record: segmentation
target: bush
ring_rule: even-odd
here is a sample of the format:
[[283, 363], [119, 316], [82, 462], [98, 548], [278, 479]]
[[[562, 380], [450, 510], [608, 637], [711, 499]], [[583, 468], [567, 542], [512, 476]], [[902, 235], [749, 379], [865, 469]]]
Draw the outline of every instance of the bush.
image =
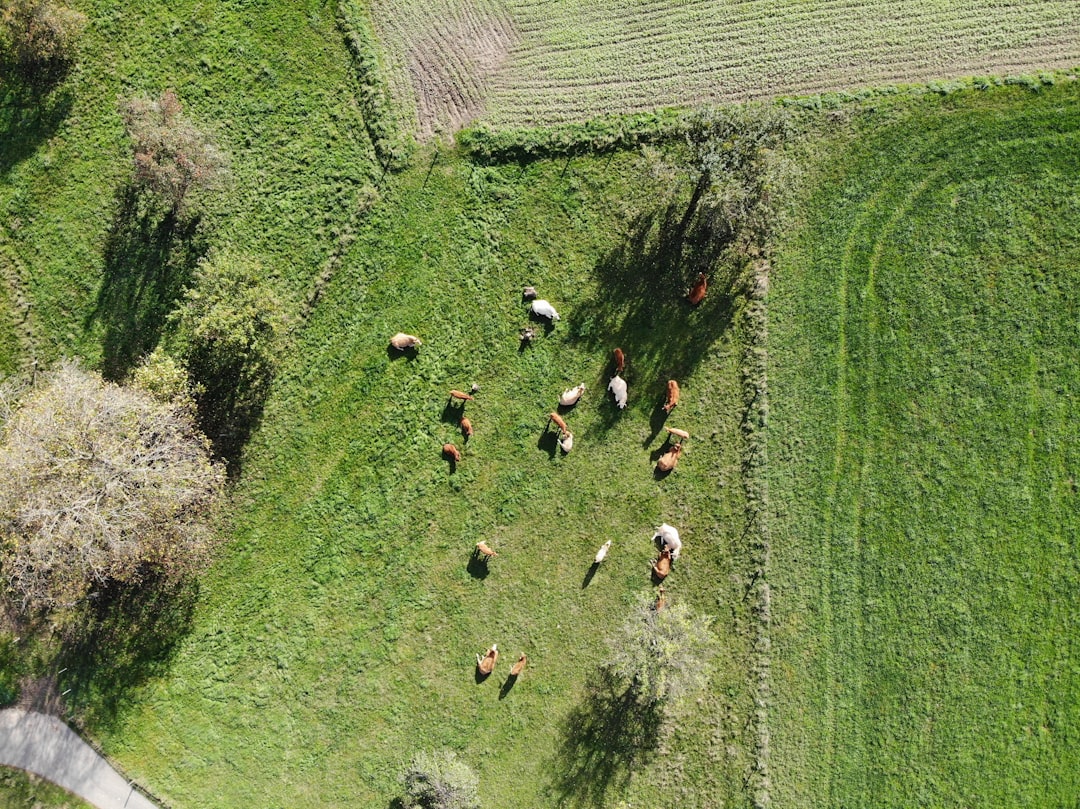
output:
[[209, 458], [208, 445], [184, 409], [160, 402], [141, 391], [106, 383], [97, 375], [65, 363], [17, 398], [1, 397], [5, 417], [0, 438], [0, 565], [10, 591], [24, 610], [62, 610], [78, 604], [88, 593], [114, 583], [134, 584], [151, 575], [167, 580], [180, 580], [199, 569], [213, 543], [208, 517], [221, 489], [224, 473]]
[[695, 614], [680, 603], [669, 604], [664, 610], [656, 611], [652, 596], [643, 596], [636, 604], [621, 631], [611, 642], [611, 655], [607, 663], [607, 670], [628, 683], [631, 694], [641, 703], [652, 704], [676, 701], [704, 687], [707, 681], [706, 665], [712, 652], [713, 637], [708, 627], [709, 618]]
[[287, 323], [284, 306], [274, 288], [274, 280], [255, 259], [238, 252], [226, 249], [217, 251], [200, 261], [195, 273], [195, 283], [186, 293], [172, 317], [177, 327], [175, 342], [176, 353], [183, 359], [193, 382], [201, 427], [214, 441], [216, 452], [234, 461], [259, 413], [276, 369], [279, 344]]
[[180, 100], [174, 90], [165, 90], [157, 100], [141, 98], [126, 100], [121, 107], [121, 113], [134, 147], [135, 185], [157, 196], [174, 215], [180, 213], [189, 192], [198, 188], [215, 188], [222, 182], [226, 173], [227, 160], [209, 135], [190, 122], [183, 113]]
[[85, 15], [51, 0], [5, 0], [0, 15], [0, 74], [15, 74], [34, 89], [56, 83], [68, 70], [76, 57], [76, 43], [86, 23]]
[[478, 779], [474, 772], [449, 750], [432, 753], [421, 752], [415, 755], [402, 778], [405, 788], [404, 809], [479, 809]]

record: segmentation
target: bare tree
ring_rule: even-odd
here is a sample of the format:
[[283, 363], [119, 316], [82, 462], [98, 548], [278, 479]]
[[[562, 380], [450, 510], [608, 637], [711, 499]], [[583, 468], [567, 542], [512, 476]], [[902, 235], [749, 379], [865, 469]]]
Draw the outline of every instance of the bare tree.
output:
[[421, 752], [415, 755], [403, 777], [406, 792], [403, 802], [405, 809], [479, 809], [478, 779], [474, 772], [451, 751], [439, 751], [432, 753]]
[[195, 188], [214, 188], [225, 178], [227, 159], [207, 133], [198, 128], [184, 115], [178, 94], [170, 89], [163, 92], [157, 99], [133, 98], [122, 103], [121, 112], [134, 147], [135, 181], [137, 186], [148, 189], [160, 198], [174, 215], [181, 213], [187, 194]]
[[95, 589], [111, 583], [136, 583], [149, 574], [175, 580], [196, 572], [206, 559], [214, 537], [207, 520], [223, 485], [223, 470], [210, 460], [207, 441], [193, 425], [188, 409], [154, 399], [144, 391], [113, 385], [69, 362], [48, 373], [16, 399], [9, 395], [0, 399], [4, 418], [0, 441], [0, 567], [10, 592], [24, 610], [61, 610], [74, 606]]
[[668, 604], [663, 610], [656, 610], [653, 598], [644, 596], [636, 603], [621, 632], [611, 641], [611, 655], [607, 663], [608, 670], [628, 683], [630, 692], [642, 703], [651, 704], [676, 701], [703, 687], [707, 681], [706, 666], [712, 651], [713, 639], [707, 616], [698, 616], [681, 603]]

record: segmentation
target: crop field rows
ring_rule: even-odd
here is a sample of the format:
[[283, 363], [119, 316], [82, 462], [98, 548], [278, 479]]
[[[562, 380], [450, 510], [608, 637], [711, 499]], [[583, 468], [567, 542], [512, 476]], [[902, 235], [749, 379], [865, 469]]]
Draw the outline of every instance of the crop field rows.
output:
[[498, 126], [541, 125], [579, 120], [609, 112], [631, 112], [687, 103], [722, 102], [986, 74], [1000, 75], [1073, 67], [1080, 59], [1080, 9], [1075, 3], [1026, 1], [1001, 7], [974, 2], [947, 4], [922, 0], [855, 2], [840, 0], [804, 3], [774, 0], [726, 4], [656, 0], [632, 4], [611, 0], [585, 5], [567, 0], [545, 2], [444, 0], [439, 3], [417, 3], [412, 0], [379, 0], [371, 11], [385, 51], [398, 109], [415, 111], [406, 123], [427, 137], [437, 129], [450, 130], [476, 116]]

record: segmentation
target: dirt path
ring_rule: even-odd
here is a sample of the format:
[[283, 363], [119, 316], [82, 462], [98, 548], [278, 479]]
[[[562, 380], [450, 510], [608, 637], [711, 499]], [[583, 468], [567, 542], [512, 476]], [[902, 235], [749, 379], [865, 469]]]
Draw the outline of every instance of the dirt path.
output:
[[103, 758], [58, 718], [11, 707], [0, 711], [0, 764], [31, 772], [66, 789], [99, 809], [157, 809], [155, 805], [142, 795]]

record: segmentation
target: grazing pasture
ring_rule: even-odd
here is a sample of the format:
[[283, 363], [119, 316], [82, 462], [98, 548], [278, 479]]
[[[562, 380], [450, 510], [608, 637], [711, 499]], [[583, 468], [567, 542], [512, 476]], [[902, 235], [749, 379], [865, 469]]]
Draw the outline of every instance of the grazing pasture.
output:
[[[201, 596], [167, 671], [123, 694], [122, 709], [108, 714], [101, 695], [110, 685], [90, 677], [78, 695], [91, 723], [127, 769], [175, 806], [326, 805], [384, 806], [398, 793], [397, 774], [417, 749], [450, 748], [478, 773], [484, 806], [616, 806], [619, 800], [711, 808], [716, 798], [743, 804], [754, 751], [751, 607], [740, 440], [742, 331], [741, 300], [719, 281], [702, 306], [691, 308], [670, 254], [653, 250], [662, 223], [685, 212], [691, 179], [650, 152], [491, 168], [435, 152], [388, 182], [287, 358], [247, 456], [235, 498], [235, 537], [201, 587]], [[635, 709], [599, 675], [607, 644], [650, 583], [654, 528], [665, 521], [679, 528], [684, 548], [667, 584], [667, 598], [709, 616], [720, 653], [708, 664], [709, 689], [676, 711], [673, 724], [662, 727], [653, 709]], [[652, 471], [665, 438], [662, 407], [668, 378], [682, 381], [678, 423], [695, 436], [675, 472], [661, 480]], [[562, 391], [584, 380], [587, 392], [564, 418], [574, 432], [574, 452], [563, 456], [547, 423]], [[617, 409], [604, 391], [614, 345], [624, 348], [631, 387], [626, 410]], [[530, 315], [521, 289], [532, 284], [560, 310], [557, 324]], [[495, 673], [478, 684], [475, 657], [495, 643], [501, 653]], [[393, 350], [387, 340], [401, 330], [423, 340], [414, 353]], [[455, 442], [463, 457], [452, 465], [441, 454], [444, 443]], [[485, 563], [473, 554], [481, 539], [499, 553]], [[529, 666], [508, 684], [508, 670], [523, 652]], [[520, 347], [519, 330], [532, 323], [538, 332], [531, 345]], [[459, 439], [462, 413], [475, 428], [467, 444]], [[592, 569], [597, 547], [614, 540], [603, 564]], [[473, 400], [449, 401], [448, 390], [472, 391]]]
[[979, 75], [1007, 75], [1075, 66], [1080, 59], [1080, 8], [1076, 3], [1030, 0], [1001, 4], [964, 0], [944, 3], [939, 0], [742, 0], [733, 3], [710, 0], [601, 0], [587, 3], [571, 0], [376, 0], [369, 9], [383, 52], [395, 105], [407, 126], [427, 138], [478, 118], [498, 127], [543, 125], [700, 102], [724, 102]]
[[970, 92], [860, 113], [805, 153], [806, 191], [776, 249], [770, 300], [770, 489], [773, 518], [773, 708], [770, 715], [773, 798], [776, 805], [880, 806], [1071, 805], [1080, 789], [1080, 668], [1075, 629], [1080, 618], [1079, 502], [1080, 332], [1080, 89], [1073, 81], [1054, 88]]

